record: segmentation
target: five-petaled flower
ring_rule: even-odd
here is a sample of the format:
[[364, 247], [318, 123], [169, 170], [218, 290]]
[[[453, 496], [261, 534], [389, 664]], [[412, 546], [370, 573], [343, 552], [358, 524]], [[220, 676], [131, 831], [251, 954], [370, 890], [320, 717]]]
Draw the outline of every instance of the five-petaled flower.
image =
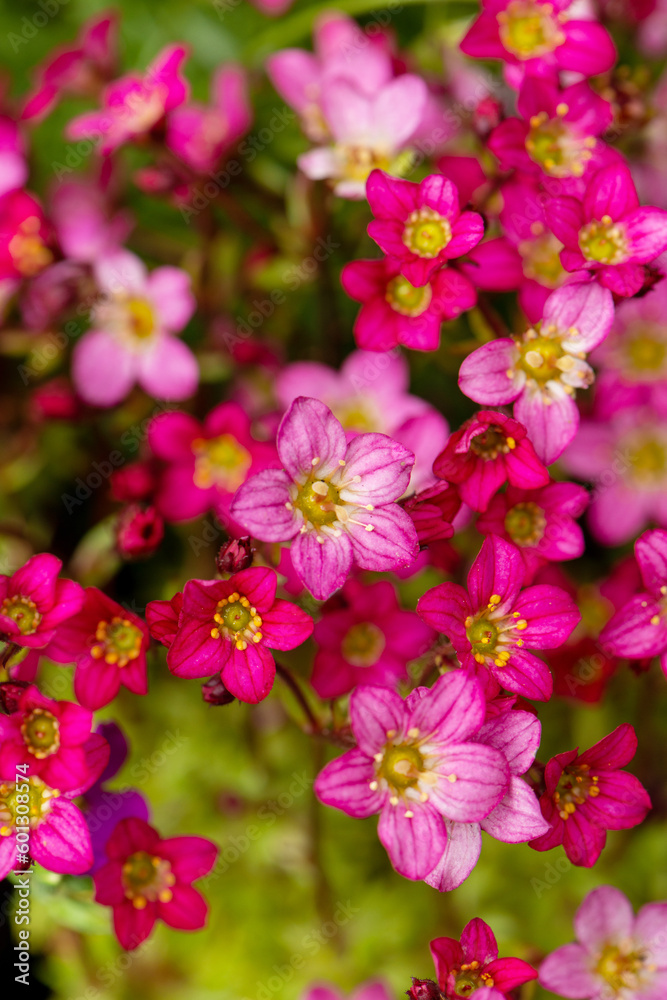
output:
[[517, 958], [499, 958], [497, 941], [490, 927], [481, 918], [474, 918], [462, 930], [460, 941], [447, 937], [438, 938], [430, 942], [430, 948], [436, 970], [438, 982], [446, 1000], [467, 1000], [469, 996], [477, 995], [485, 1000], [500, 1000], [525, 983], [537, 978], [537, 971], [525, 961]]
[[4, 639], [20, 646], [36, 649], [46, 646], [53, 638], [58, 627], [69, 618], [78, 613], [83, 606], [84, 594], [82, 587], [74, 581], [57, 578], [62, 566], [62, 561], [47, 552], [32, 557], [11, 576], [0, 575], [0, 634]]

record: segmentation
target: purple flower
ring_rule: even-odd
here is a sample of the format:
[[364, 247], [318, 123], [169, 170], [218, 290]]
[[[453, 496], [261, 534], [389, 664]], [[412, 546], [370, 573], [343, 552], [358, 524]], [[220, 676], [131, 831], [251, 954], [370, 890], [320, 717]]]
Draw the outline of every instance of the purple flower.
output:
[[642, 288], [645, 280], [644, 265], [654, 261], [667, 247], [667, 211], [648, 206], [640, 207], [636, 191], [629, 168], [623, 162], [605, 167], [594, 174], [581, 200], [566, 195], [549, 201], [545, 209], [549, 225], [565, 248], [561, 253], [562, 265], [569, 271], [585, 270], [594, 272], [599, 282], [620, 296], [633, 296]]
[[636, 752], [637, 740], [633, 727], [623, 723], [606, 737], [580, 755], [577, 749], [556, 755], [548, 763], [544, 773], [545, 791], [540, 800], [543, 817], [551, 824], [551, 830], [530, 843], [535, 850], [544, 851], [562, 844], [569, 860], [575, 865], [593, 867], [606, 843], [606, 831], [610, 829], [629, 829], [642, 822], [651, 806], [651, 801], [641, 782], [633, 775], [620, 770], [628, 764]]
[[468, 576], [468, 591], [458, 584], [446, 582], [426, 592], [418, 602], [417, 611], [425, 621], [450, 639], [464, 667], [479, 672], [489, 692], [494, 693], [501, 687], [529, 698], [548, 700], [552, 692], [552, 679], [547, 665], [524, 648], [544, 649], [557, 648], [568, 638], [581, 617], [573, 599], [559, 587], [538, 585], [521, 590], [527, 575], [525, 564], [517, 548], [498, 536], [490, 535], [484, 542]]
[[462, 363], [459, 376], [459, 385], [463, 393], [480, 404], [499, 405], [515, 402], [514, 415], [525, 427], [539, 457], [547, 464], [556, 460], [575, 436], [579, 423], [579, 414], [573, 398], [576, 389], [590, 385], [594, 378], [593, 370], [584, 359], [586, 353], [601, 343], [611, 328], [614, 312], [612, 296], [608, 291], [593, 283], [577, 283], [559, 288], [550, 295], [545, 305], [542, 321], [519, 336], [496, 339], [472, 352]]
[[636, 659], [659, 656], [662, 669], [667, 677], [667, 531], [660, 529], [646, 531], [635, 543], [635, 553], [645, 589], [631, 599], [613, 615], [600, 634], [600, 641], [604, 648], [617, 656]]
[[615, 996], [621, 1000], [660, 1000], [667, 995], [667, 902], [650, 903], [642, 907], [636, 916], [628, 899], [621, 891], [611, 886], [600, 886], [588, 894], [575, 915], [574, 924], [577, 942], [560, 947], [545, 959], [539, 970], [539, 982], [545, 988], [571, 1000], [606, 1000]]
[[352, 693], [350, 703], [351, 726], [358, 745], [327, 765], [316, 779], [315, 790], [322, 802], [361, 819], [380, 812], [378, 835], [398, 873], [412, 880], [424, 879], [438, 864], [447, 844], [446, 819], [473, 824], [487, 817], [507, 792], [510, 775], [506, 760], [498, 749], [471, 742], [484, 723], [485, 701], [479, 682], [462, 671], [443, 675], [427, 693], [419, 689], [403, 701], [398, 694], [386, 688], [359, 687]]
[[410, 565], [419, 550], [416, 532], [409, 516], [395, 502], [407, 488], [415, 456], [396, 441], [382, 434], [370, 433], [358, 435], [348, 445], [342, 425], [321, 401], [301, 396], [295, 400], [281, 422], [277, 435], [277, 447], [283, 470], [267, 470], [249, 479], [239, 488], [231, 506], [232, 516], [257, 538], [268, 543], [292, 539], [291, 556], [296, 573], [317, 599], [324, 600], [343, 584], [353, 566], [383, 572]]

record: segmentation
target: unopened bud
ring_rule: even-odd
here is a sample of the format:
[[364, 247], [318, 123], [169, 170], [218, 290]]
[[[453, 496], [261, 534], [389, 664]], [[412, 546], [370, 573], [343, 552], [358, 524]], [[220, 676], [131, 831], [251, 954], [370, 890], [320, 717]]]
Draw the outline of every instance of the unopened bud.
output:
[[254, 550], [251, 545], [250, 536], [245, 536], [238, 539], [232, 539], [221, 547], [216, 557], [216, 566], [219, 574], [234, 574], [251, 566], [254, 554]]
[[234, 696], [227, 690], [219, 675], [215, 675], [202, 685], [202, 696], [205, 702], [212, 705], [220, 706], [229, 704], [235, 700]]

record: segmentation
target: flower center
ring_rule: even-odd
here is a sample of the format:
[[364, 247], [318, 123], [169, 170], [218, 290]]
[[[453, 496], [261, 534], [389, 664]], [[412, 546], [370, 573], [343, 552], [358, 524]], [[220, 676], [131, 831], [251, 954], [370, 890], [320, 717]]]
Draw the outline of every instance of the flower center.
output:
[[507, 511], [504, 522], [504, 527], [514, 543], [520, 546], [532, 546], [537, 544], [544, 535], [546, 524], [546, 519], [543, 509], [533, 502], [528, 501], [517, 504]]
[[518, 363], [528, 376], [542, 385], [551, 380], [559, 380], [562, 372], [567, 371], [575, 365], [575, 361], [563, 350], [559, 339], [539, 335], [535, 330], [531, 329], [526, 332], [518, 345], [521, 355]]
[[259, 643], [263, 637], [259, 630], [262, 625], [262, 619], [257, 613], [256, 608], [251, 606], [247, 597], [235, 592], [217, 602], [214, 618], [215, 624], [210, 633], [212, 639], [223, 638], [233, 641], [237, 649], [241, 651], [246, 649], [249, 643]]
[[38, 611], [35, 603], [30, 599], [21, 595], [5, 598], [0, 607], [1, 613], [14, 621], [22, 635], [30, 635], [36, 632], [42, 617]]
[[628, 456], [631, 467], [631, 472], [634, 479], [645, 485], [662, 481], [667, 470], [667, 444], [661, 440], [647, 436], [638, 442], [629, 452]]
[[577, 807], [583, 804], [589, 796], [595, 798], [601, 793], [598, 784], [599, 779], [597, 775], [590, 775], [589, 765], [582, 764], [566, 767], [561, 777], [556, 790], [553, 795], [554, 804], [558, 808], [560, 817], [565, 820], [576, 811]]
[[[39, 777], [31, 777], [20, 783], [18, 791], [15, 782], [0, 782], [0, 837], [10, 836], [17, 828], [17, 817], [21, 817], [21, 827], [25, 827], [23, 816], [27, 816], [29, 820], [29, 828], [35, 828], [42, 818], [46, 816], [50, 810], [53, 798], [57, 798], [60, 794], [59, 790], [48, 787]], [[29, 786], [28, 793], [29, 802], [25, 803], [23, 790], [26, 780]]]
[[377, 625], [369, 622], [364, 622], [352, 626], [343, 638], [341, 649], [344, 659], [354, 667], [371, 667], [377, 662], [385, 647], [386, 642], [385, 635]]
[[145, 851], [138, 851], [129, 856], [123, 865], [121, 878], [126, 898], [130, 899], [135, 909], [144, 909], [149, 902], [169, 902], [173, 896], [171, 888], [175, 883], [176, 879], [172, 873], [170, 863], [166, 860], [157, 856], [153, 856]]
[[334, 404], [330, 404], [332, 411], [345, 430], [361, 432], [371, 432], [380, 430], [380, 422], [369, 401], [359, 397]]
[[521, 618], [519, 612], [513, 612], [509, 615], [499, 614], [497, 609], [502, 599], [500, 595], [495, 594], [490, 597], [487, 607], [473, 616], [468, 616], [465, 621], [466, 634], [475, 660], [482, 665], [490, 661], [497, 667], [501, 668], [507, 665], [511, 655], [510, 646], [515, 645], [521, 647], [524, 643], [522, 638], [516, 638], [516, 631], [522, 631], [527, 628], [527, 621]]
[[127, 303], [127, 309], [129, 316], [129, 323], [133, 336], [139, 339], [146, 339], [151, 336], [155, 329], [155, 316], [152, 308], [147, 300], [139, 298], [131, 298]]
[[535, 223], [532, 228], [537, 231], [535, 239], [529, 239], [521, 242], [518, 248], [522, 258], [523, 271], [526, 278], [532, 279], [549, 288], [555, 288], [561, 285], [567, 274], [562, 266], [559, 255], [564, 246], [552, 233], [543, 231], [542, 223]]
[[52, 260], [52, 254], [44, 244], [39, 234], [40, 226], [40, 220], [36, 217], [32, 216], [25, 219], [20, 225], [16, 233], [9, 242], [8, 248], [15, 267], [24, 277], [33, 277], [45, 268]]
[[297, 497], [293, 502], [293, 506], [300, 510], [307, 521], [316, 526], [329, 525], [334, 523], [337, 519], [338, 515], [335, 508], [340, 504], [339, 493], [332, 484], [322, 480], [314, 480], [308, 482], [299, 489]]
[[57, 752], [60, 746], [59, 721], [53, 714], [41, 708], [35, 708], [21, 725], [21, 731], [28, 751], [40, 760]]
[[150, 130], [164, 114], [164, 106], [167, 95], [167, 89], [165, 84], [159, 83], [153, 86], [146, 86], [143, 82], [139, 88], [129, 92], [124, 101], [124, 109], [128, 110], [122, 117], [130, 131], [137, 134]]
[[431, 259], [437, 257], [452, 239], [452, 231], [449, 221], [433, 209], [428, 207], [423, 207], [412, 212], [407, 218], [402, 238], [404, 243], [413, 253], [422, 258]]
[[416, 787], [420, 777], [425, 771], [423, 756], [414, 745], [408, 743], [396, 744], [390, 743], [386, 745], [378, 771], [378, 775], [384, 778], [392, 789], [402, 791], [410, 787]]
[[479, 961], [475, 960], [471, 962], [462, 964], [458, 972], [454, 974], [453, 992], [459, 997], [467, 998], [479, 989], [493, 987], [494, 981], [491, 975], [480, 970], [480, 965]]
[[578, 239], [579, 246], [582, 253], [587, 260], [608, 264], [617, 264], [627, 260], [628, 254], [625, 233], [622, 224], [614, 223], [610, 215], [606, 215], [600, 220], [593, 220], [580, 229]]
[[414, 287], [405, 277], [399, 275], [389, 281], [386, 291], [386, 299], [394, 310], [400, 314], [412, 317], [417, 317], [426, 311], [432, 301], [432, 291], [429, 284], [419, 288]]
[[98, 623], [95, 635], [96, 643], [91, 649], [91, 655], [96, 659], [104, 658], [105, 662], [112, 664], [117, 664], [120, 668], [125, 667], [130, 661], [139, 657], [141, 650], [143, 638], [141, 630], [129, 620], [115, 617], [109, 622], [103, 620]]
[[230, 434], [223, 434], [211, 439], [196, 439], [192, 444], [192, 450], [195, 456], [195, 469], [193, 477], [194, 485], [201, 490], [216, 486], [229, 492], [235, 492], [244, 482], [252, 462], [251, 454]]
[[365, 182], [373, 169], [380, 169], [391, 173], [391, 158], [386, 151], [363, 146], [354, 146], [339, 144], [336, 148], [336, 156], [339, 166], [339, 176], [349, 180]]
[[667, 345], [658, 330], [644, 329], [640, 332], [627, 338], [623, 345], [625, 349], [624, 353], [628, 368], [635, 374], [651, 380], [664, 378], [667, 358]]
[[500, 426], [496, 425], [489, 425], [489, 427], [482, 433], [473, 437], [470, 444], [470, 450], [486, 461], [497, 459], [500, 454], [507, 454], [516, 447], [516, 442], [512, 437], [508, 437]]
[[501, 42], [508, 51], [521, 60], [534, 58], [547, 54], [563, 43], [565, 37], [555, 16], [551, 5], [538, 3], [533, 0], [512, 0], [504, 11], [497, 14]]
[[610, 944], [604, 948], [599, 958], [596, 969], [597, 974], [606, 981], [617, 996], [622, 990], [625, 997], [625, 989], [635, 990], [641, 987], [646, 978], [644, 974], [646, 970], [646, 956], [641, 950], [635, 951], [628, 951], [619, 946]]
[[558, 118], [550, 119], [545, 111], [530, 118], [530, 130], [525, 143], [527, 152], [533, 161], [540, 165], [545, 172], [551, 176], [558, 177], [582, 176], [592, 155], [592, 150], [596, 141], [594, 137], [576, 136], [562, 119], [569, 109], [564, 102], [557, 107]]

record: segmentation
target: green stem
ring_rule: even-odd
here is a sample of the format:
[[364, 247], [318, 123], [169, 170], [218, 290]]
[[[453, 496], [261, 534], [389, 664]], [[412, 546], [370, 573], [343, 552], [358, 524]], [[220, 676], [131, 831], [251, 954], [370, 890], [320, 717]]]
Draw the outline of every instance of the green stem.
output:
[[260, 64], [268, 53], [291, 46], [310, 35], [315, 21], [325, 10], [333, 10], [353, 16], [357, 16], [381, 11], [384, 16], [383, 20], [390, 20], [406, 6], [422, 5], [435, 3], [447, 8], [448, 19], [469, 16], [479, 11], [479, 3], [475, 0], [399, 0], [387, 3], [387, 0], [331, 0], [331, 3], [318, 3], [279, 20], [247, 46], [243, 55], [243, 61], [255, 65]]

